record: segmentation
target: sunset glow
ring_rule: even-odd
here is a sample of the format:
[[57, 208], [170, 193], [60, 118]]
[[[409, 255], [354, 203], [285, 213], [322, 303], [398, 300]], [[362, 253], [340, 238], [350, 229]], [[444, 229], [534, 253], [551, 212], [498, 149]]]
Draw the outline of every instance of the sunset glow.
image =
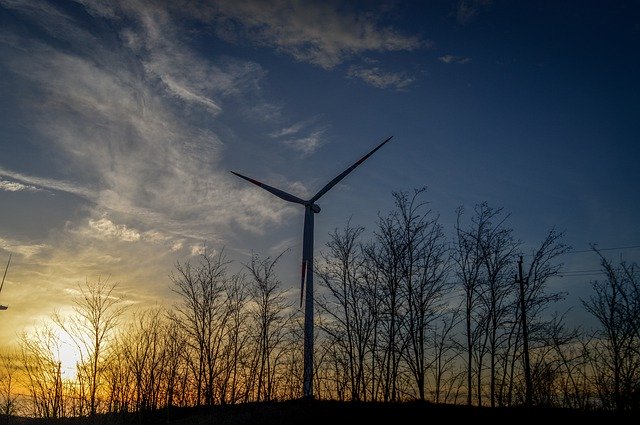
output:
[[[640, 261], [640, 166], [640, 119], [640, 5], [636, 2], [527, 2], [496, 0], [417, 1], [225, 0], [175, 2], [168, 0], [0, 0], [0, 276], [11, 257], [0, 301], [0, 354], [10, 353], [22, 374], [42, 372], [43, 396], [31, 388], [30, 398], [60, 396], [54, 365], [60, 363], [62, 380], [79, 380], [76, 366], [96, 352], [110, 367], [94, 363], [82, 382], [87, 404], [31, 403], [39, 416], [60, 415], [63, 409], [107, 409], [99, 394], [107, 388], [123, 397], [121, 405], [149, 410], [170, 402], [185, 405], [301, 397], [302, 318], [305, 282], [315, 283], [315, 298], [309, 302], [307, 334], [317, 337], [319, 373], [308, 366], [303, 373], [326, 381], [317, 387], [341, 398], [340, 379], [365, 392], [354, 398], [381, 397], [379, 377], [359, 374], [339, 356], [352, 349], [372, 358], [370, 370], [379, 371], [376, 361], [408, 361], [409, 353], [377, 353], [383, 347], [408, 347], [415, 335], [431, 335], [433, 352], [454, 353], [450, 363], [413, 359], [397, 382], [441, 382], [435, 375], [424, 378], [416, 370], [441, 363], [450, 368], [449, 389], [473, 386], [463, 364], [479, 359], [477, 387], [508, 388], [514, 401], [524, 379], [506, 369], [524, 367], [527, 309], [533, 309], [533, 330], [554, 329], [558, 341], [578, 328], [599, 343], [599, 316], [588, 306], [600, 283], [609, 281], [608, 260], [621, 270]], [[383, 318], [416, 311], [416, 307], [388, 305], [397, 298], [383, 290], [405, 286], [404, 301], [415, 302], [415, 282], [440, 284], [426, 304], [434, 313], [419, 331], [408, 318], [381, 325]], [[414, 229], [390, 226], [403, 216], [402, 205], [422, 212], [436, 255], [413, 256], [413, 246], [396, 247], [390, 242]], [[476, 341], [492, 342], [511, 362], [496, 374], [515, 379], [510, 387], [481, 379], [489, 364], [484, 347], [472, 356], [454, 350]], [[376, 338], [374, 347], [336, 341], [342, 312], [349, 328], [360, 326]], [[489, 305], [490, 296], [473, 291], [502, 277], [509, 299], [504, 305]], [[475, 271], [478, 282], [466, 282], [465, 246], [487, 270]], [[472, 334], [466, 323], [499, 325], [495, 341]], [[372, 320], [352, 323], [349, 308], [371, 308]], [[453, 311], [466, 305], [486, 307], [487, 318]], [[559, 245], [549, 258], [535, 257], [548, 238]], [[480, 223], [474, 240], [465, 240], [460, 226]], [[531, 268], [531, 286], [516, 274], [521, 265]], [[403, 395], [426, 398], [411, 383]], [[430, 274], [412, 275], [417, 260]], [[330, 262], [342, 253], [346, 271]], [[346, 178], [325, 185], [353, 165]], [[348, 256], [339, 236], [350, 237]], [[353, 294], [334, 293], [353, 284]], [[378, 340], [373, 327], [390, 334]], [[533, 349], [549, 342], [539, 335]], [[307, 342], [308, 365], [314, 351]], [[411, 353], [429, 352], [416, 346]]]
[[75, 380], [77, 376], [77, 366], [82, 363], [82, 358], [78, 347], [72, 337], [68, 333], [58, 326], [54, 325], [52, 330], [58, 343], [56, 352], [53, 354], [56, 361], [60, 362], [62, 379], [65, 380]]

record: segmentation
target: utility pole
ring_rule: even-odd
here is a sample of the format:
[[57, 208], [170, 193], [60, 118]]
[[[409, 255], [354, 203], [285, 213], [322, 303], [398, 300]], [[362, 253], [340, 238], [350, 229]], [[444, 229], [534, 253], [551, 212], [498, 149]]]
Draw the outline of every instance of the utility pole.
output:
[[[526, 316], [526, 310], [525, 293], [524, 289], [525, 281], [523, 277], [523, 269], [522, 271], [523, 258], [521, 254], [518, 263], [518, 268], [519, 272], [516, 278], [516, 283], [519, 283], [520, 293], [521, 319], [522, 323], [524, 358], [525, 380], [525, 402], [526, 406], [532, 406], [532, 385], [530, 367], [528, 341], [528, 334]], [[526, 282], [528, 285], [528, 277]]]

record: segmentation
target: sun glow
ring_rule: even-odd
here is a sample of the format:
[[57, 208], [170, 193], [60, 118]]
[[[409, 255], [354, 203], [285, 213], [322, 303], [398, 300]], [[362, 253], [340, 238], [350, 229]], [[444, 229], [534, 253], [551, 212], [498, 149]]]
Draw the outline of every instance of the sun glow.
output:
[[60, 363], [62, 379], [65, 380], [69, 379], [74, 380], [77, 378], [77, 366], [81, 361], [81, 353], [73, 339], [69, 334], [57, 325], [53, 330], [56, 340], [56, 349], [53, 354], [56, 361]]

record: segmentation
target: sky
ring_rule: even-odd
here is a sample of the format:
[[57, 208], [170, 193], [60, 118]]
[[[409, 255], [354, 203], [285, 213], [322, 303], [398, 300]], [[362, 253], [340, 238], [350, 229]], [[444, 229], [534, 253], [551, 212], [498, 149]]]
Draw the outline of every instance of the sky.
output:
[[552, 288], [569, 293], [563, 306], [578, 311], [599, 266], [589, 244], [595, 244], [614, 260], [640, 260], [639, 132], [640, 128], [640, 5], [637, 1], [523, 2], [494, 0], [420, 1], [99, 1], [0, 0], [0, 266], [12, 256], [0, 302], [10, 308], [0, 312], [0, 347], [11, 345], [17, 335], [57, 312], [68, 312], [78, 284], [100, 278], [116, 282], [128, 303], [139, 306], [176, 303], [169, 277], [177, 262], [192, 261], [204, 250], [225, 253], [239, 271], [254, 252], [264, 257], [285, 252], [279, 264], [279, 276], [294, 298], [298, 296], [303, 207], [285, 202], [229, 173], [232, 169], [303, 198], [309, 197], [386, 137], [394, 138], [318, 201], [323, 210], [315, 219], [316, 253], [321, 252], [330, 232], [350, 221], [373, 232], [378, 217], [393, 209], [393, 192], [428, 187], [424, 198], [451, 235], [458, 205], [470, 212], [480, 201], [504, 209], [525, 253], [541, 242], [551, 227], [565, 232], [565, 241], [575, 251], [564, 257], [566, 277], [555, 281]]

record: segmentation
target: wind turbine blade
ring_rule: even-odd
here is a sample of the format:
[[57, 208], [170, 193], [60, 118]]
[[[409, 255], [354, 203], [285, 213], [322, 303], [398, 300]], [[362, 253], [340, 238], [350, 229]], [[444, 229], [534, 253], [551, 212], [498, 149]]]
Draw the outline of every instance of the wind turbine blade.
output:
[[305, 201], [295, 196], [283, 191], [270, 186], [251, 178], [245, 176], [235, 172], [231, 170], [231, 173], [256, 185], [284, 200], [290, 202], [302, 204], [304, 205]]
[[3, 277], [2, 282], [0, 285], [0, 293], [1, 293], [5, 280], [10, 262], [12, 253], [10, 253], [9, 257], [4, 273]]
[[364, 156], [352, 165], [339, 175], [332, 180], [320, 190], [317, 194], [313, 196], [309, 202], [313, 204], [328, 191], [346, 176], [367, 159], [374, 153], [390, 140], [394, 136], [391, 136], [385, 140]]

